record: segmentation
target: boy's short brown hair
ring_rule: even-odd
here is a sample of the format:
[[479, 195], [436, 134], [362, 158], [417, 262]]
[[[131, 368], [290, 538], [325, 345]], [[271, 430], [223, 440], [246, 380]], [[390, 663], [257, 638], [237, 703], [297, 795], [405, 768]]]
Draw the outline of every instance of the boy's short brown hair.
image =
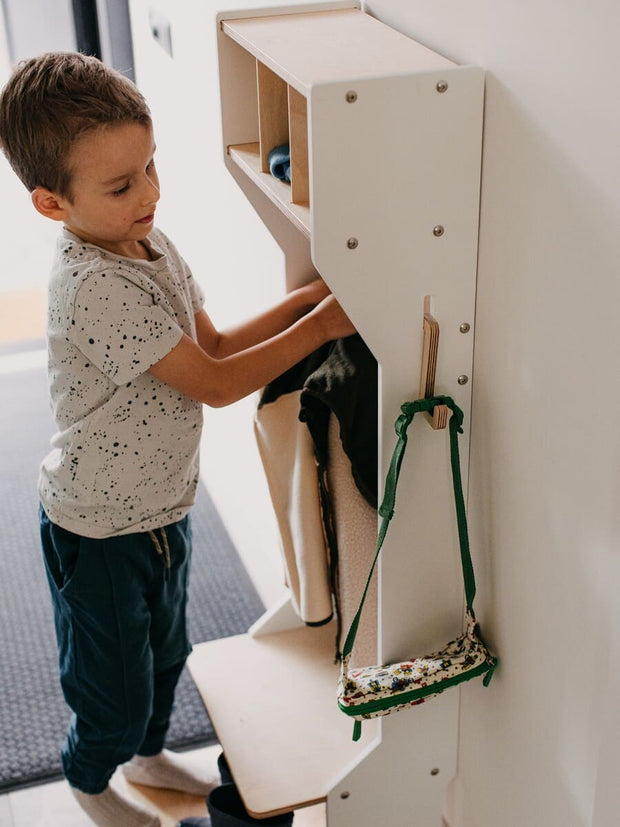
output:
[[51, 52], [19, 63], [0, 95], [0, 147], [18, 176], [31, 193], [38, 185], [71, 200], [71, 170], [69, 166], [69, 153], [76, 139], [87, 131], [106, 125], [133, 122], [151, 125], [150, 111], [142, 95], [131, 81], [96, 58], [73, 52]]

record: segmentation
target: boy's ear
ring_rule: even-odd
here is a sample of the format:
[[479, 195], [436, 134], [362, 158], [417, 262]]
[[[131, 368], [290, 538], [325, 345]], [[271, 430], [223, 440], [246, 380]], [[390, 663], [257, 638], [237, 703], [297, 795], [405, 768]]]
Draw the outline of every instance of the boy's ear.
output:
[[32, 202], [35, 208], [39, 213], [52, 220], [61, 221], [65, 219], [66, 215], [64, 207], [65, 199], [61, 198], [50, 191], [42, 187], [37, 187], [32, 191], [31, 196]]

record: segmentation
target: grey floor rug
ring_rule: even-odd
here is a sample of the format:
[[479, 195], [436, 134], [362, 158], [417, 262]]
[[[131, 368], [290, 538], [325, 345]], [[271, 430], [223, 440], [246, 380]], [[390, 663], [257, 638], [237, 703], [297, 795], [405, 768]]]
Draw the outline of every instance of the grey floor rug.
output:
[[[36, 484], [39, 463], [47, 451], [54, 428], [48, 408], [45, 371], [40, 367], [0, 376], [0, 526], [0, 785], [0, 792], [61, 777], [59, 750], [70, 714], [60, 691], [51, 605], [39, 549]], [[193, 644], [245, 632], [264, 608], [203, 485], [200, 492], [193, 514], [194, 550], [189, 605], [189, 625]], [[179, 749], [213, 743], [216, 737], [187, 668], [180, 679], [167, 746]]]

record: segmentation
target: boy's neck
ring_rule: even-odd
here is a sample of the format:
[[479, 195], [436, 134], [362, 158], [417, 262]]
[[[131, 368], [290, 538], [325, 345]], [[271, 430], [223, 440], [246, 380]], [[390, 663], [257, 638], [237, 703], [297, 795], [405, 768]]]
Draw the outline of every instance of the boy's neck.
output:
[[150, 261], [154, 261], [154, 256], [147, 242], [143, 241], [139, 242], [141, 246], [143, 255], [141, 257], [145, 258], [145, 260]]
[[65, 225], [66, 229], [84, 242], [92, 244], [105, 250], [113, 254], [120, 255], [126, 258], [140, 260], [153, 261], [155, 257], [147, 240], [137, 241], [127, 243], [127, 245], [110, 245], [102, 241], [94, 239], [84, 238], [74, 231], [69, 226]]

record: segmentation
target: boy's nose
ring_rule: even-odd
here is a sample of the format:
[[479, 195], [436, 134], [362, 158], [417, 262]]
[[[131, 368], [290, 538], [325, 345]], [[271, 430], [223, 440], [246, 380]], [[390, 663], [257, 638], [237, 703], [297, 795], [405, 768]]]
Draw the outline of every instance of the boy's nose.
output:
[[144, 204], [155, 203], [160, 199], [159, 181], [154, 181], [146, 176], [143, 189], [142, 199]]
[[160, 197], [160, 190], [156, 185], [152, 184], [148, 193], [146, 197], [147, 202], [151, 203], [155, 203], [159, 201]]

